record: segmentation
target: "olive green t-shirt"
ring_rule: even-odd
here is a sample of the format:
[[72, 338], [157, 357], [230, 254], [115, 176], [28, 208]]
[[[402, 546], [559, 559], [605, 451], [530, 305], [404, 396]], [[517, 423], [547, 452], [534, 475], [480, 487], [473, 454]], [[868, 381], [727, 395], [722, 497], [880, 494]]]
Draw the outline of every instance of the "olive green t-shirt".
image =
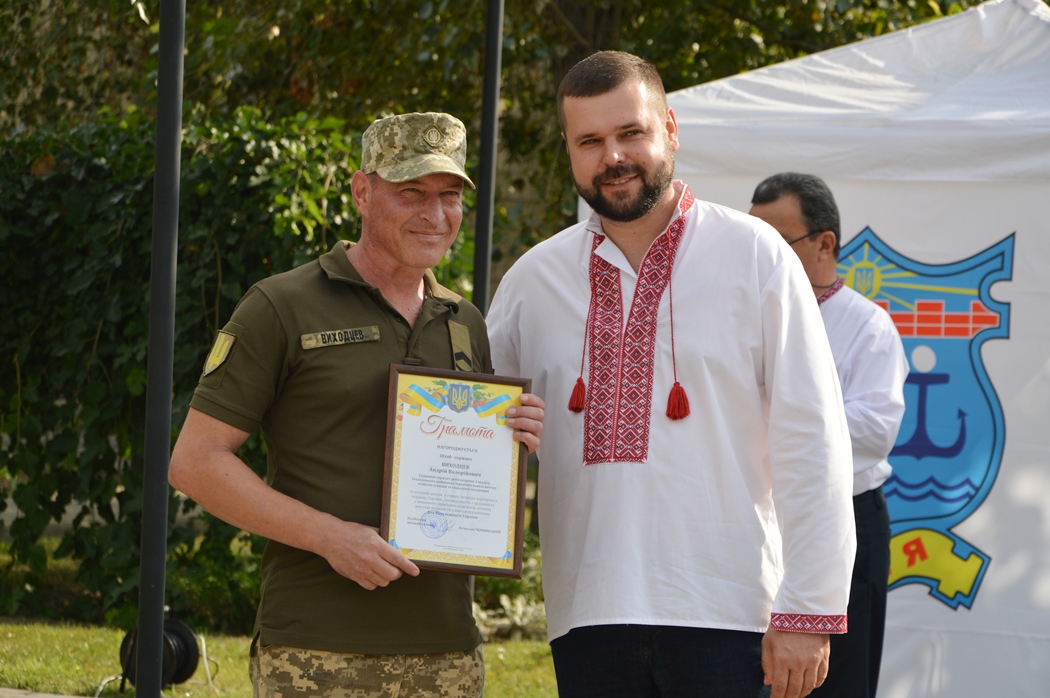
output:
[[[260, 427], [268, 450], [267, 482], [276, 490], [344, 520], [377, 527], [380, 520], [389, 366], [394, 363], [491, 373], [491, 361], [483, 317], [474, 306], [436, 283], [429, 271], [425, 280], [428, 294], [413, 328], [355, 270], [344, 253], [349, 243], [340, 242], [320, 259], [259, 282], [246, 293], [217, 339], [190, 406], [249, 433]], [[467, 575], [423, 571], [416, 578], [405, 575], [384, 588], [368, 591], [336, 573], [323, 557], [269, 540], [263, 556], [261, 601], [256, 624], [260, 642], [317, 650], [365, 654], [430, 653], [474, 649], [481, 640], [473, 620]]]

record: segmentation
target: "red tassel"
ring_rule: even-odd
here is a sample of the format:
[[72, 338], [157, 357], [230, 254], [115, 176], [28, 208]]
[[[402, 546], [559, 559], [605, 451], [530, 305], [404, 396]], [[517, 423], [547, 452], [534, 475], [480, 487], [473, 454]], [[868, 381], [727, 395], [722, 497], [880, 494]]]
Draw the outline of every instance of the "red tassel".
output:
[[682, 419], [690, 414], [689, 402], [684, 389], [679, 382], [675, 381], [669, 397], [666, 415], [673, 420], [678, 420]]
[[568, 407], [570, 411], [577, 413], [584, 411], [585, 401], [585, 385], [582, 376], [578, 378], [571, 395]]

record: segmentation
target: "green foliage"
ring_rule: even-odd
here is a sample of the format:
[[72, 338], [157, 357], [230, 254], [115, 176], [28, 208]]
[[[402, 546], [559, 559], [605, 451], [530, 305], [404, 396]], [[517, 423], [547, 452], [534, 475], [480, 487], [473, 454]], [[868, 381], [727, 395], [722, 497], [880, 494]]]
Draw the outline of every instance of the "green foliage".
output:
[[547, 630], [542, 583], [542, 557], [538, 536], [531, 528], [525, 528], [522, 578], [516, 579], [499, 577], [477, 576], [474, 581], [474, 618], [485, 641], [504, 639], [546, 639]]
[[[509, 0], [505, 3], [499, 143], [500, 157], [493, 226], [494, 282], [521, 252], [574, 220], [576, 206], [553, 100], [560, 79], [575, 62], [598, 49], [622, 49], [647, 57], [660, 69], [668, 90], [675, 90], [903, 28], [973, 6], [980, 0], [829, 0], [719, 0], [697, 3], [663, 0]], [[317, 118], [336, 116], [361, 129], [378, 116], [407, 111], [449, 111], [467, 123], [473, 159], [467, 171], [476, 177], [476, 143], [480, 130], [486, 5], [484, 1], [416, 0], [290, 0], [278, 4], [231, 0], [221, 3], [187, 3], [184, 98], [188, 107], [210, 115], [231, 115], [239, 105], [253, 105], [276, 117], [305, 112]], [[101, 108], [156, 108], [156, 52], [159, 27], [155, 4], [108, 0], [52, 0], [45, 6], [26, 2], [0, 9], [0, 127], [16, 131], [53, 122], [57, 116], [90, 123]], [[453, 278], [468, 278], [473, 254], [471, 237], [462, 236], [451, 256]]]
[[212, 518], [206, 535], [198, 537], [192, 545], [188, 543], [177, 546], [170, 557], [166, 595], [171, 615], [185, 621], [193, 627], [241, 633], [250, 632], [260, 594], [260, 563], [264, 540], [241, 531], [221, 521]]
[[0, 127], [17, 131], [62, 121], [72, 116], [80, 122], [86, 114], [92, 117], [103, 107], [117, 108], [139, 102], [141, 89], [156, 79], [156, 34], [137, 10], [147, 11], [144, 3], [130, 3], [126, 0], [50, 0], [46, 2], [7, 2], [0, 5], [0, 98]]
[[[0, 435], [0, 508], [11, 498], [20, 513], [11, 526], [13, 563], [29, 566], [26, 584], [2, 584], [11, 567], [0, 571], [0, 613], [32, 605], [48, 557], [39, 541], [48, 523], [72, 516], [72, 525], [55, 554], [80, 560], [78, 580], [87, 592], [74, 614], [83, 619], [107, 618], [126, 625], [133, 619], [136, 602], [142, 506], [142, 464], [152, 205], [153, 125], [135, 114], [62, 130], [41, 129], [0, 144], [6, 166], [0, 173], [0, 298], [6, 320], [0, 327]], [[318, 256], [338, 239], [355, 237], [358, 227], [348, 196], [350, 174], [356, 166], [343, 122], [332, 119], [319, 122], [301, 115], [271, 124], [257, 110], [244, 108], [223, 121], [192, 116], [183, 143], [173, 387], [173, 422], [181, 425], [208, 346], [240, 297], [256, 280]], [[171, 605], [190, 609], [205, 593], [215, 600], [208, 627], [246, 631], [258, 593], [254, 559], [233, 529], [205, 516], [198, 531], [185, 517], [192, 504], [170, 497]], [[260, 441], [252, 439], [241, 454], [258, 471], [265, 467]]]
[[481, 576], [475, 577], [474, 600], [481, 608], [495, 609], [500, 607], [500, 595], [506, 595], [511, 598], [522, 597], [528, 601], [543, 602], [542, 583], [542, 559], [537, 535], [526, 528], [522, 579]]

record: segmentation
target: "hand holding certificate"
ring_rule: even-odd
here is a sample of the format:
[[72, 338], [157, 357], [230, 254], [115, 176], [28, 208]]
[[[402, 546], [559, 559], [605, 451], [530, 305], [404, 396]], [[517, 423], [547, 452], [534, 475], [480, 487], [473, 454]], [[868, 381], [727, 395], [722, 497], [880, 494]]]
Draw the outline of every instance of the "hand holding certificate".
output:
[[522, 564], [526, 447], [513, 438], [513, 431], [506, 423], [506, 409], [520, 403], [520, 396], [529, 390], [530, 380], [399, 365], [390, 366], [390, 390], [383, 502], [380, 535], [420, 567], [492, 576], [520, 577]]

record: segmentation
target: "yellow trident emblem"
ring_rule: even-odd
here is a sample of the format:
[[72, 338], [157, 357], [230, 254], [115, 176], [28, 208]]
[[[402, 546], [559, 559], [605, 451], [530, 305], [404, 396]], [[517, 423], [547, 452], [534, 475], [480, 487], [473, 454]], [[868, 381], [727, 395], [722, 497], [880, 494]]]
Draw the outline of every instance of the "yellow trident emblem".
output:
[[207, 375], [219, 368], [226, 359], [236, 339], [235, 335], [223, 331], [219, 331], [214, 344], [209, 354], [205, 364], [203, 374]]

